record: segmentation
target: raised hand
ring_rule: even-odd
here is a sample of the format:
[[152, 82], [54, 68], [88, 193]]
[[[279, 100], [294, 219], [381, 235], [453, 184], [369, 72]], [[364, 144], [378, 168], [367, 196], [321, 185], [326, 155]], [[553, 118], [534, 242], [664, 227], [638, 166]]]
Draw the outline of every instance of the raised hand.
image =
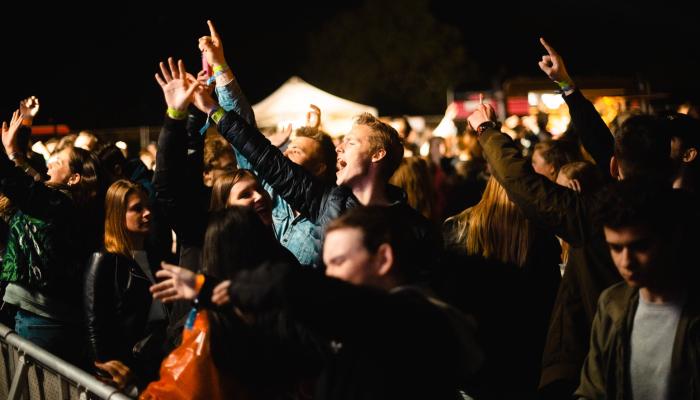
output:
[[94, 365], [99, 369], [105, 371], [111, 376], [112, 380], [106, 383], [114, 384], [118, 389], [123, 389], [132, 379], [132, 373], [130, 369], [119, 360], [112, 360], [102, 363], [95, 361]]
[[573, 86], [573, 82], [568, 74], [561, 56], [542, 38], [539, 40], [549, 54], [542, 56], [542, 60], [538, 64], [541, 70], [552, 80], [558, 83], [567, 83], [567, 86]]
[[497, 121], [495, 111], [490, 104], [479, 104], [474, 112], [467, 118], [470, 126], [475, 130], [484, 122], [491, 121]]
[[276, 132], [268, 137], [268, 140], [276, 147], [280, 147], [285, 144], [291, 135], [292, 131], [292, 124], [290, 123], [285, 126], [282, 130]]
[[219, 107], [217, 101], [213, 98], [211, 85], [202, 84], [202, 78], [206, 75], [205, 71], [200, 71], [197, 79], [190, 74], [187, 74], [189, 82], [194, 85], [198, 85], [198, 87], [193, 94], [193, 103], [196, 108], [208, 115]]
[[319, 107], [313, 104], [309, 104], [309, 110], [306, 115], [306, 127], [319, 128], [321, 121], [321, 111]]
[[217, 66], [226, 65], [226, 61], [224, 55], [223, 44], [221, 39], [213, 24], [210, 20], [206, 20], [210, 31], [210, 35], [199, 38], [199, 42], [198, 46], [206, 58], [208, 63], [213, 66]]
[[[2, 126], [2, 142], [6, 152], [9, 155], [18, 151], [19, 149], [17, 146], [16, 139], [18, 130], [22, 123], [22, 115], [19, 109], [13, 113], [11, 121], [8, 127], [7, 122], [3, 121]], [[38, 110], [38, 104], [37, 107]]]
[[197, 75], [196, 79], [199, 84], [205, 87], [210, 94], [212, 93], [214, 89], [214, 85], [208, 83], [209, 75], [208, 77], [208, 72], [204, 70], [201, 70]]
[[162, 262], [161, 265], [162, 269], [156, 272], [156, 277], [160, 278], [164, 278], [164, 280], [150, 287], [150, 291], [155, 299], [160, 299], [163, 303], [172, 302], [178, 300], [192, 300], [196, 298], [197, 294], [195, 290], [195, 282], [196, 276], [194, 272], [184, 268]]
[[225, 280], [217, 285], [213, 290], [211, 301], [218, 306], [222, 306], [226, 304], [230, 303], [229, 289], [231, 285], [231, 280]]
[[178, 60], [177, 67], [171, 56], [168, 60], [169, 70], [163, 62], [159, 63], [162, 75], [162, 79], [156, 72], [155, 79], [161, 87], [163, 91], [167, 107], [181, 112], [185, 112], [187, 108], [192, 101], [193, 94], [199, 86], [197, 82], [193, 83], [188, 79], [184, 64], [182, 60]]
[[28, 120], [32, 120], [36, 116], [38, 112], [40, 107], [38, 98], [36, 96], [32, 96], [28, 98], [21, 100], [19, 105], [19, 109], [21, 114], [24, 119]]

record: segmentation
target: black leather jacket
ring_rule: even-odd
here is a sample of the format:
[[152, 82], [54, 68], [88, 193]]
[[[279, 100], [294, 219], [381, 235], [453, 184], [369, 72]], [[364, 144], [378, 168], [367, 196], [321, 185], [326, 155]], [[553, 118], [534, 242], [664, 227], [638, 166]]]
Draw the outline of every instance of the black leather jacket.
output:
[[89, 261], [85, 277], [84, 296], [84, 308], [88, 339], [93, 360], [105, 361], [118, 359], [132, 368], [133, 362], [132, 347], [145, 336], [148, 314], [152, 299], [148, 289], [151, 283], [134, 260], [115, 254], [102, 251], [93, 253]]
[[[272, 145], [257, 128], [253, 127], [234, 111], [229, 111], [219, 122], [219, 131], [252, 165], [257, 174], [268, 183], [291, 205], [294, 210], [298, 210], [321, 229], [334, 219], [341, 215], [347, 210], [362, 205], [348, 187], [329, 184], [320, 180], [300, 166], [287, 159], [278, 148]], [[441, 248], [441, 238], [428, 220], [407, 204], [405, 194], [400, 188], [387, 184], [387, 193], [393, 204], [387, 207], [387, 213], [390, 218], [405, 222], [414, 245], [408, 248], [414, 252], [407, 259], [413, 260], [422, 270], [422, 274], [428, 273]]]

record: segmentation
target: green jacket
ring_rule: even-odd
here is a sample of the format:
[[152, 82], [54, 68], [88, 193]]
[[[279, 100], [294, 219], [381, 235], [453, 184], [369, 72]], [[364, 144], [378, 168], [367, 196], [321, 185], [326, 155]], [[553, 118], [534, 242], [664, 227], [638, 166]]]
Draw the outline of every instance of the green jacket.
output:
[[484, 155], [491, 167], [494, 176], [506, 190], [510, 199], [519, 206], [531, 221], [553, 232], [572, 246], [568, 265], [559, 287], [550, 322], [542, 360], [541, 388], [560, 379], [571, 383], [572, 387], [576, 387], [582, 365], [588, 351], [590, 328], [595, 315], [598, 298], [601, 292], [621, 279], [612, 261], [601, 227], [594, 225], [592, 211], [598, 200], [595, 194], [581, 194], [556, 184], [533, 170], [529, 160], [523, 157], [510, 137], [493, 128], [484, 132], [479, 139]]
[[[629, 370], [631, 332], [635, 314], [639, 299], [639, 291], [621, 282], [605, 290], [601, 295], [592, 328], [590, 349], [582, 370], [580, 385], [576, 392], [576, 398], [595, 399], [611, 399], [620, 400], [631, 399], [630, 379]], [[676, 333], [672, 356], [669, 388], [671, 392], [668, 398], [676, 400], [700, 399], [700, 366], [697, 362], [700, 358], [700, 293], [691, 290], [687, 301], [683, 309]]]

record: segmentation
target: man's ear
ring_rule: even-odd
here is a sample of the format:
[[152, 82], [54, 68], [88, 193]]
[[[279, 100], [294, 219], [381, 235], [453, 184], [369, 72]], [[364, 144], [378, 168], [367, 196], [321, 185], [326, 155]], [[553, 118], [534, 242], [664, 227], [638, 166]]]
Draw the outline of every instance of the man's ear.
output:
[[621, 175], [619, 169], [619, 165], [617, 160], [615, 156], [612, 156], [610, 162], [610, 173], [613, 178], [617, 180], [621, 180]]
[[394, 261], [393, 249], [389, 243], [384, 243], [379, 246], [375, 255], [375, 264], [377, 275], [381, 277], [385, 277], [393, 271]]
[[690, 163], [696, 159], [698, 152], [697, 148], [691, 147], [686, 150], [683, 155], [682, 160], [685, 163]]
[[386, 151], [383, 147], [372, 154], [371, 161], [373, 162], [377, 162], [383, 159], [386, 155]]
[[76, 173], [74, 173], [70, 175], [70, 176], [67, 183], [70, 186], [75, 185], [79, 183], [81, 179], [81, 175]]

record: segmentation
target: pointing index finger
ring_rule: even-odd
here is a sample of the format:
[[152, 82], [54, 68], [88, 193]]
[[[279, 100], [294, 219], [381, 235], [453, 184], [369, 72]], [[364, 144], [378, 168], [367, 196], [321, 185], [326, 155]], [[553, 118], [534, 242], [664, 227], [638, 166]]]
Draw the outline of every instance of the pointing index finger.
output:
[[215, 28], [211, 20], [207, 20], [207, 23], [210, 30], [210, 36], [213, 38], [219, 38], [218, 33]]
[[543, 39], [545, 38], [540, 37], [540, 41], [541, 43], [545, 48], [549, 54], [549, 55], [553, 57], [558, 55], [556, 51]]

